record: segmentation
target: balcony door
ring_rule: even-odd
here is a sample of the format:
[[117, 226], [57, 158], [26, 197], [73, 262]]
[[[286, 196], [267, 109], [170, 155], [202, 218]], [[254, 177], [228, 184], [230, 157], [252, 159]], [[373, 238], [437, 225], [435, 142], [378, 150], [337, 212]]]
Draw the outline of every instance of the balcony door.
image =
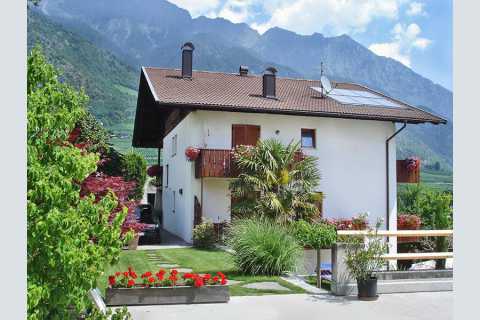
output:
[[246, 125], [232, 124], [232, 149], [239, 145], [248, 145], [252, 146], [256, 145], [256, 144], [260, 137], [260, 126], [252, 125]]

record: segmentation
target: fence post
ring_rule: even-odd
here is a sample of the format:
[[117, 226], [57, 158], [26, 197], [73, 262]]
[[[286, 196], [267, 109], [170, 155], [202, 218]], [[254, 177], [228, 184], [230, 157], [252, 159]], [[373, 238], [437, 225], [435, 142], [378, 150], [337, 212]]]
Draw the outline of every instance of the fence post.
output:
[[339, 296], [349, 295], [354, 288], [350, 285], [351, 281], [351, 278], [345, 263], [346, 250], [347, 244], [345, 243], [335, 243], [332, 248], [332, 255], [331, 259], [332, 265], [332, 271], [331, 290], [334, 295], [341, 295]]

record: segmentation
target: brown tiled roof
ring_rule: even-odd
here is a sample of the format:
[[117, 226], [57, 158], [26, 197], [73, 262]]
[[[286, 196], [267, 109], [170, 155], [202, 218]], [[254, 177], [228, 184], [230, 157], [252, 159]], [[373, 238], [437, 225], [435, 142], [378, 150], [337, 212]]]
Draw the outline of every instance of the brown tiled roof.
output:
[[[348, 105], [342, 104], [329, 97], [323, 98], [312, 87], [320, 87], [320, 81], [316, 80], [293, 79], [277, 77], [277, 99], [263, 98], [262, 93], [262, 77], [253, 75], [243, 76], [236, 74], [214, 72], [194, 71], [192, 79], [181, 79], [179, 70], [144, 67], [143, 71], [156, 101], [163, 104], [170, 104], [186, 106], [193, 106], [198, 109], [221, 110], [251, 112], [294, 114], [334, 117], [393, 121], [415, 123], [429, 122], [437, 124], [446, 123], [444, 119], [394, 99], [387, 97], [401, 106], [400, 108], [392, 108], [361, 105]], [[385, 96], [361, 85], [346, 83], [336, 83], [331, 83], [337, 88], [368, 91]]]

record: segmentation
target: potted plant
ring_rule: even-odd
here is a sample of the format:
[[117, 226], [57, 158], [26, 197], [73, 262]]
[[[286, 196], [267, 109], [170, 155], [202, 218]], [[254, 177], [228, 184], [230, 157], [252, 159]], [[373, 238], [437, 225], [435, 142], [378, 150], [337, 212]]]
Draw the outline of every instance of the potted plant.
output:
[[191, 147], [186, 148], [185, 154], [188, 160], [191, 161], [195, 161], [198, 157], [200, 153], [200, 149], [193, 147], [189, 146]]
[[150, 177], [159, 177], [161, 175], [162, 171], [162, 167], [160, 165], [156, 164], [151, 166], [147, 169], [147, 175]]
[[[321, 288], [321, 249], [329, 249], [335, 242], [337, 238], [336, 230], [334, 225], [326, 222], [316, 223], [310, 223], [304, 220], [300, 220], [293, 223], [293, 233], [298, 243], [305, 248], [304, 255], [306, 259], [308, 256], [308, 251], [314, 249], [316, 252], [316, 267], [315, 269], [317, 277], [317, 287]], [[305, 265], [307, 265], [308, 261], [305, 261]]]
[[213, 303], [228, 302], [230, 296], [227, 284], [227, 277], [221, 271], [214, 274], [181, 273], [174, 269], [168, 271], [161, 269], [155, 273], [148, 271], [138, 276], [136, 272], [129, 266], [128, 271], [122, 272], [118, 271], [108, 277], [108, 286], [106, 290], [106, 303], [108, 306], [129, 305], [152, 305], [194, 303]]
[[387, 251], [387, 245], [381, 237], [377, 236], [377, 231], [380, 224], [378, 221], [377, 226], [374, 233], [370, 234], [367, 238], [365, 243], [358, 241], [351, 243], [346, 250], [345, 263], [349, 272], [357, 281], [358, 298], [364, 300], [371, 300], [377, 298], [377, 279], [374, 273], [380, 269], [385, 263], [382, 257]]

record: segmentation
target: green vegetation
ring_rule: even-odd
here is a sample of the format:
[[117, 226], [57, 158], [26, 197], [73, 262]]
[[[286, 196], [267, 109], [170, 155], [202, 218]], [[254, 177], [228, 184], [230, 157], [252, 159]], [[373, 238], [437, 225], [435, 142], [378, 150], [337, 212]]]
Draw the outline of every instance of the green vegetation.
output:
[[86, 292], [92, 288], [106, 265], [113, 262], [118, 258], [123, 241], [120, 236], [125, 213], [118, 214], [109, 222], [110, 213], [118, 205], [115, 197], [110, 194], [97, 201], [92, 196], [80, 197], [80, 187], [77, 183], [96, 170], [98, 156], [76, 147], [66, 141], [76, 124], [84, 117], [87, 98], [84, 94], [59, 81], [56, 70], [49, 65], [39, 49], [34, 48], [28, 58], [27, 65], [27, 156], [27, 270], [28, 319], [68, 319], [86, 309], [90, 304]]
[[[115, 265], [107, 267], [104, 273], [97, 282], [99, 288], [103, 292], [108, 282], [108, 275], [120, 270], [126, 270], [131, 265], [139, 274], [148, 271], [152, 271], [160, 269], [152, 261], [148, 260], [147, 254], [153, 253], [165, 263], [176, 264], [186, 268], [190, 268], [196, 273], [214, 273], [218, 271], [222, 272], [231, 280], [241, 281], [241, 283], [230, 286], [230, 294], [234, 296], [274, 294], [304, 293], [304, 290], [288, 283], [282, 280], [277, 276], [254, 276], [242, 273], [235, 265], [233, 255], [221, 250], [205, 250], [193, 248], [183, 248], [179, 249], [164, 249], [152, 251], [123, 251], [120, 256], [118, 263]], [[242, 285], [262, 281], [274, 281], [292, 290], [289, 292], [283, 292], [272, 290], [262, 290], [243, 288]]]
[[[422, 221], [422, 229], [453, 229], [453, 198], [451, 192], [441, 192], [431, 188], [419, 184], [406, 187], [402, 191], [398, 193], [398, 198], [399, 212], [416, 214], [420, 216]], [[433, 248], [437, 252], [446, 252], [449, 248], [448, 239], [444, 237], [436, 237], [435, 240], [428, 239], [423, 245], [427, 248]], [[436, 269], [442, 269], [445, 267], [445, 260], [436, 260]]]
[[124, 155], [121, 161], [122, 172], [124, 177], [126, 181], [135, 181], [136, 186], [133, 192], [132, 198], [138, 200], [143, 197], [144, 186], [146, 181], [146, 169], [147, 164], [143, 156], [133, 151], [131, 151]]
[[235, 251], [234, 260], [237, 267], [245, 273], [255, 275], [278, 275], [288, 271], [293, 271], [302, 254], [302, 248], [289, 233], [286, 227], [273, 220], [256, 217], [245, 218], [234, 221], [228, 233], [227, 243]]
[[193, 231], [193, 242], [195, 247], [202, 248], [206, 249], [214, 247], [216, 240], [216, 235], [213, 223], [207, 220], [208, 221], [203, 221], [200, 224], [196, 225]]
[[238, 178], [233, 179], [230, 185], [232, 197], [240, 200], [232, 206], [232, 214], [238, 217], [250, 216], [258, 214], [283, 222], [290, 221], [301, 218], [311, 220], [319, 216], [319, 210], [317, 204], [320, 195], [314, 191], [320, 180], [320, 176], [316, 162], [316, 158], [302, 155], [299, 143], [291, 143], [285, 146], [279, 141], [272, 138], [258, 142], [256, 146], [239, 146], [234, 153], [234, 160], [240, 171]]

